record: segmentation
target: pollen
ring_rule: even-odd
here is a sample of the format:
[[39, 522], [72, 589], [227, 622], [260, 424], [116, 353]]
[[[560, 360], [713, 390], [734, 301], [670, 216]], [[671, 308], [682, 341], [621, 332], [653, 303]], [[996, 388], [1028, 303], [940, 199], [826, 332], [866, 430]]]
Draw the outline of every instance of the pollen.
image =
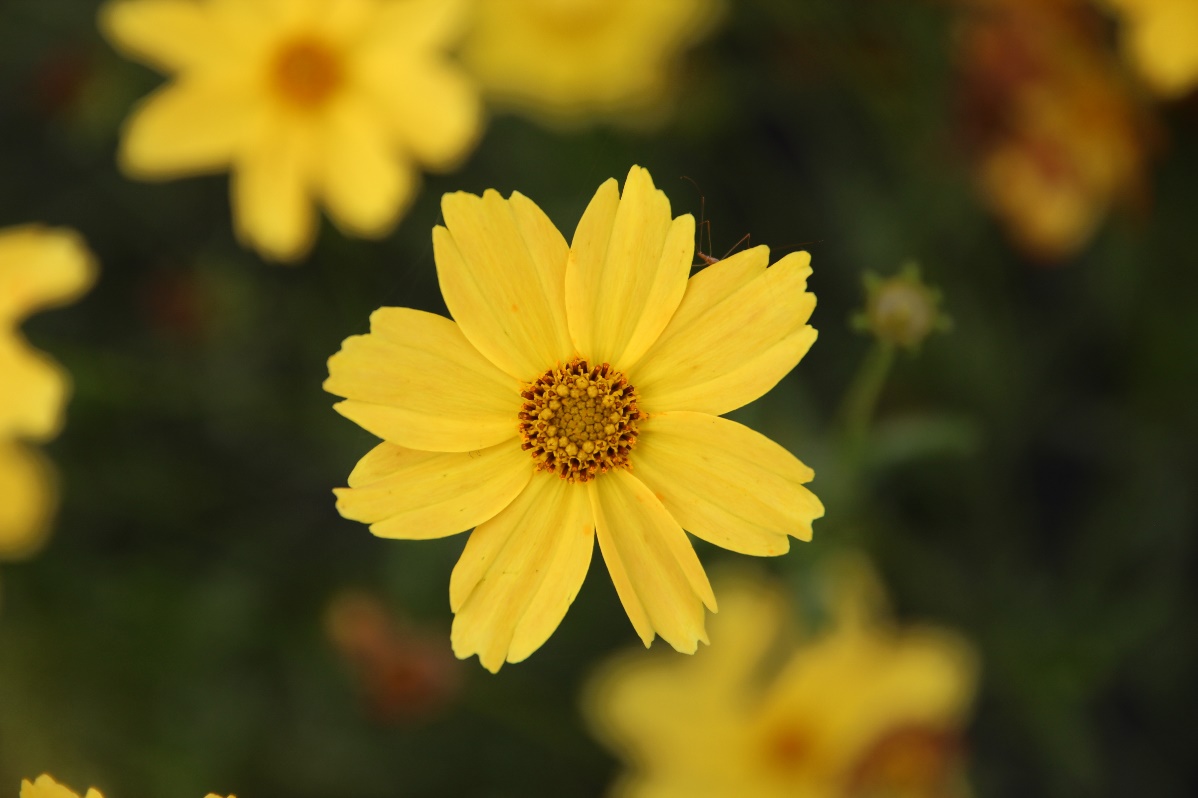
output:
[[539, 470], [551, 471], [569, 482], [585, 482], [613, 468], [630, 468], [629, 456], [638, 436], [638, 421], [645, 417], [637, 405], [637, 394], [624, 375], [606, 363], [592, 367], [584, 359], [576, 358], [565, 365], [554, 367], [532, 383], [521, 393], [524, 401], [518, 416], [523, 449], [530, 452]]
[[315, 38], [304, 37], [290, 41], [281, 48], [275, 58], [272, 75], [274, 87], [285, 100], [295, 106], [310, 109], [322, 106], [341, 85], [344, 79], [342, 60], [338, 53], [325, 43]]

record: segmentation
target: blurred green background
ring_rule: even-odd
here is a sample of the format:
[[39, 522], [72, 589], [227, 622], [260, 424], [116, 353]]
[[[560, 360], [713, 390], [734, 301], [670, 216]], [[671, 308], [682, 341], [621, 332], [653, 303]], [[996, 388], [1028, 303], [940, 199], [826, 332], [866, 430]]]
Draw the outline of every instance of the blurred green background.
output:
[[[432, 178], [395, 234], [380, 243], [344, 238], [326, 223], [311, 258], [299, 267], [269, 266], [232, 238], [225, 175], [149, 185], [124, 179], [113, 163], [119, 126], [132, 103], [161, 82], [158, 76], [115, 55], [97, 34], [90, 0], [4, 0], [0, 5], [0, 226], [36, 221], [78, 228], [100, 258], [101, 282], [79, 304], [32, 318], [25, 332], [71, 371], [76, 385], [65, 432], [46, 449], [62, 471], [63, 499], [55, 534], [37, 560], [4, 564], [0, 638], [0, 796], [15, 795], [19, 781], [47, 771], [78, 788], [95, 783], [110, 798], [235, 792], [244, 797], [601, 796], [616, 765], [588, 736], [577, 713], [577, 690], [596, 662], [637, 641], [599, 559], [561, 629], [528, 661], [489, 675], [473, 660], [462, 663], [432, 706], [379, 708], [325, 630], [328, 603], [344, 589], [369, 590], [435, 654], [449, 652], [448, 577], [466, 536], [426, 542], [384, 542], [336, 513], [331, 493], [375, 439], [331, 410], [324, 361], [383, 304], [443, 312], [429, 238], [443, 191], [519, 190], [542, 206], [567, 237], [598, 184], [641, 163], [681, 212], [709, 219], [715, 256], [746, 235], [778, 254], [801, 248], [813, 254], [818, 344], [779, 388], [735, 416], [781, 442], [817, 470], [813, 488], [828, 506], [814, 541], [767, 565], [794, 582], [830, 551], [862, 545], [875, 559], [901, 616], [963, 631], [982, 652], [984, 677], [970, 734], [971, 779], [979, 796], [1190, 796], [1198, 787], [1191, 723], [1198, 704], [1198, 522], [1198, 326], [1193, 323], [1198, 274], [1192, 234], [1198, 207], [1198, 95], [1163, 106], [1138, 97], [1158, 129], [1145, 200], [1133, 212], [1114, 211], [1086, 247], [1053, 266], [1023, 256], [975, 192], [954, 4], [924, 0], [748, 0], [732, 3], [723, 25], [684, 59], [673, 118], [652, 132], [604, 124], [562, 131], [496, 112], [479, 147], [458, 172]], [[842, 456], [836, 410], [872, 342], [848, 324], [863, 302], [862, 273], [893, 273], [910, 258], [941, 291], [954, 328], [896, 361], [860, 464]], [[708, 565], [737, 556], [701, 544]]]

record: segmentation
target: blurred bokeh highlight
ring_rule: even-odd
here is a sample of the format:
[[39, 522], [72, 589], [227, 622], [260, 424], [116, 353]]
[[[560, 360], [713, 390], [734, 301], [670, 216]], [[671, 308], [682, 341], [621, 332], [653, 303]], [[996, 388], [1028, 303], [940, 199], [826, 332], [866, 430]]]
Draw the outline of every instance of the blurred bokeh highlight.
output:
[[[0, 21], [0, 797], [47, 773], [79, 794], [342, 798], [660, 795], [965, 796], [1191, 796], [1198, 788], [1189, 727], [1198, 701], [1198, 356], [1198, 265], [1191, 234], [1198, 208], [1198, 4], [1190, 0], [454, 0], [5, 0]], [[466, 540], [383, 541], [337, 513], [332, 492], [377, 439], [332, 412], [326, 360], [383, 305], [445, 313], [429, 239], [447, 191], [524, 193], [569, 237], [598, 184], [644, 165], [673, 206], [698, 221], [698, 270], [748, 246], [810, 251], [818, 344], [773, 392], [732, 414], [811, 464], [826, 514], [786, 556], [748, 560], [694, 539], [722, 606], [707, 622], [711, 642], [691, 658], [659, 643], [642, 652], [610, 581], [591, 575], [555, 635], [529, 659], [494, 674], [452, 655], [446, 582]]]

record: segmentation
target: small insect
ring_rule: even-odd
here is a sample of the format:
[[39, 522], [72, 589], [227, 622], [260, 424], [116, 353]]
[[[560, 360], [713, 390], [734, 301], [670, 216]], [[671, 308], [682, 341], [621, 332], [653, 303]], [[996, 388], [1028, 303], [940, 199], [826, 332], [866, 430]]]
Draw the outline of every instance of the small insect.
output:
[[[716, 257], [711, 254], [712, 250], [712, 228], [710, 220], [705, 218], [705, 196], [696, 181], [685, 175], [680, 178], [687, 181], [694, 186], [700, 197], [700, 220], [697, 225], [695, 256], [699, 262], [692, 265], [692, 272], [712, 265], [726, 258], [749, 241], [751, 234], [747, 233], [740, 239], [721, 257]], [[706, 231], [707, 243], [707, 251], [703, 247], [703, 240], [704, 231]]]

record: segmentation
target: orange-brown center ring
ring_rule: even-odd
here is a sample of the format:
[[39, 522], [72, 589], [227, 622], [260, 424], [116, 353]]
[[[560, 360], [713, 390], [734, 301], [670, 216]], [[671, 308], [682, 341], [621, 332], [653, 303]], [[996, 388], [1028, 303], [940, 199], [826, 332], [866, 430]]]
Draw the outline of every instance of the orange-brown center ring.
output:
[[637, 394], [624, 375], [606, 363], [592, 367], [584, 359], [576, 357], [565, 365], [552, 368], [528, 386], [521, 394], [524, 401], [518, 416], [523, 449], [530, 452], [539, 470], [551, 471], [567, 481], [585, 482], [613, 468], [630, 468], [629, 455], [636, 442], [639, 422], [644, 416], [637, 406]]

